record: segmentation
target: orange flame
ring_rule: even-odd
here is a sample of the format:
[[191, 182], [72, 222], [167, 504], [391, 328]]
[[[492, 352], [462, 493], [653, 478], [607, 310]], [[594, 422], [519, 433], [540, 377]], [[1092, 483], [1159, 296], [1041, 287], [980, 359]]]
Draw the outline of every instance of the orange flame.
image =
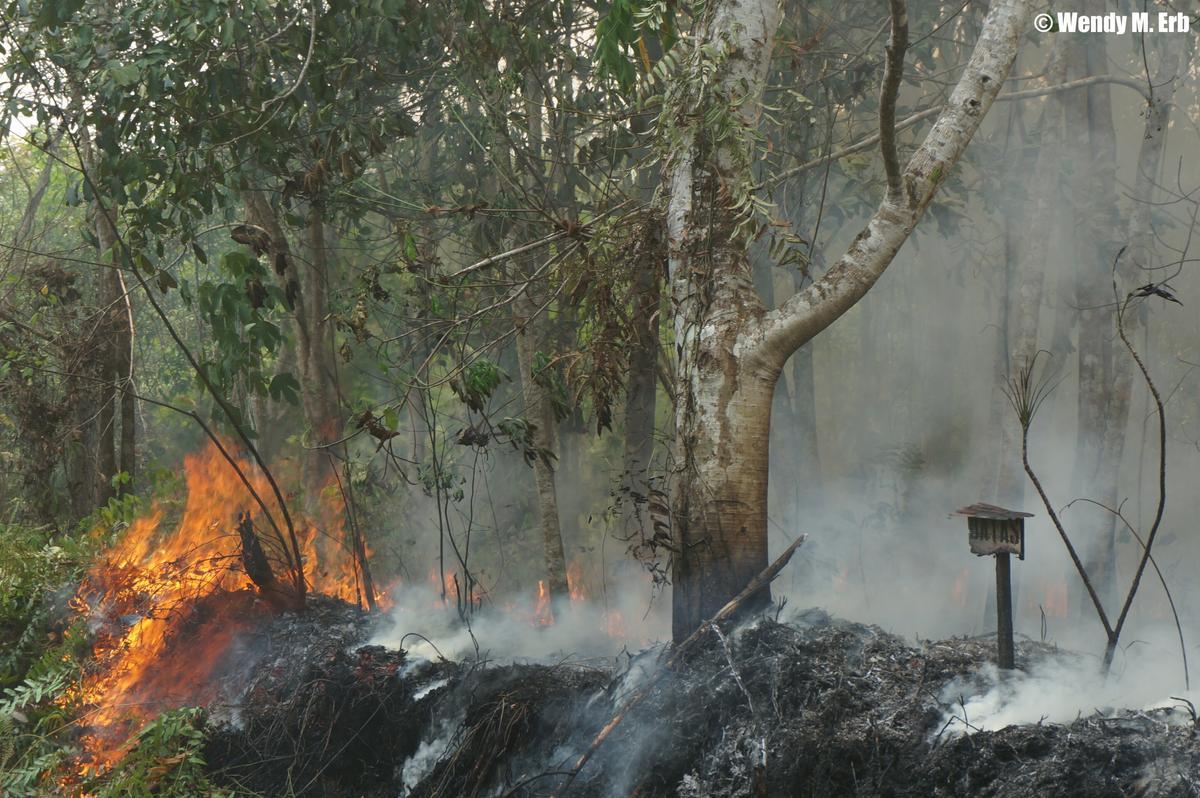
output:
[[583, 602], [587, 600], [586, 592], [584, 587], [583, 570], [581, 563], [577, 560], [573, 560], [567, 569], [566, 574], [569, 591], [569, 595], [571, 602]]
[[1060, 579], [1054, 582], [1047, 582], [1044, 587], [1042, 607], [1047, 617], [1066, 618], [1068, 611], [1068, 592], [1066, 582]]
[[960, 607], [966, 607], [967, 603], [969, 588], [969, 570], [965, 568], [960, 571], [955, 580], [952, 589], [952, 597], [955, 604]]
[[[83, 720], [90, 730], [84, 741], [92, 768], [107, 766], [120, 757], [122, 742], [151, 716], [167, 709], [207, 703], [216, 697], [218, 675], [232, 665], [238, 637], [274, 611], [260, 599], [242, 564], [241, 541], [236, 529], [240, 513], [250, 513], [258, 529], [257, 509], [237, 474], [214, 445], [184, 459], [187, 495], [182, 517], [174, 529], [163, 523], [168, 512], [159, 505], [133, 522], [121, 540], [89, 574], [72, 604], [95, 624], [94, 662], [84, 675], [75, 696], [90, 708]], [[299, 528], [306, 581], [316, 591], [354, 601], [361, 596], [361, 582], [354, 559], [344, 545], [344, 510], [337, 492], [331, 501], [323, 495], [318, 520]], [[259, 538], [279, 577], [283, 579], [281, 543], [269, 532]], [[244, 463], [241, 469], [260, 496], [270, 497], [270, 487], [261, 473]]]
[[550, 598], [548, 589], [544, 580], [538, 580], [537, 586], [538, 590], [537, 601], [534, 610], [534, 619], [537, 624], [544, 626], [548, 626], [554, 624], [554, 619], [550, 604]]

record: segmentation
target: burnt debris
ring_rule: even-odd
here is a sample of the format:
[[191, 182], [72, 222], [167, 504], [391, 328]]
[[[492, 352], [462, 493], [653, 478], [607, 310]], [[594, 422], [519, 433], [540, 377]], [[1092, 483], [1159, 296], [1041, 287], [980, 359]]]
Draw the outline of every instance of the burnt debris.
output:
[[[1181, 712], [1095, 714], [1064, 725], [1041, 723], [964, 735], [945, 719], [955, 707], [942, 696], [948, 686], [991, 661], [995, 641], [988, 637], [910, 644], [875, 627], [836, 620], [819, 611], [807, 611], [786, 624], [763, 619], [705, 640], [685, 663], [658, 681], [563, 794], [581, 798], [699, 796], [1174, 796], [1195, 795], [1200, 782], [1200, 749], [1193, 724]], [[610, 662], [528, 664], [413, 662], [402, 652], [373, 647], [354, 648], [369, 636], [369, 615], [328, 599], [305, 614], [274, 617], [255, 643], [262, 656], [232, 710], [213, 715], [207, 761], [217, 780], [270, 795], [451, 797], [478, 796], [552, 796], [562, 791], [566, 773], [627, 695], [648, 683], [662, 652], [656, 649]], [[1060, 655], [1047, 645], [1022, 641], [1017, 649], [1017, 667]]]

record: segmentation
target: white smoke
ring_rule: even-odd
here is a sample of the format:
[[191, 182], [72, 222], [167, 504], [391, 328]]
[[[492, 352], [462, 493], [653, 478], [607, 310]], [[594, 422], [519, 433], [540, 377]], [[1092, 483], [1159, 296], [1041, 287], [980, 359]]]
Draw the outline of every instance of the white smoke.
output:
[[532, 601], [517, 601], [500, 606], [487, 604], [464, 619], [454, 607], [443, 606], [437, 591], [423, 586], [412, 586], [393, 593], [396, 603], [367, 644], [404, 649], [413, 660], [468, 660], [478, 658], [516, 662], [541, 662], [616, 656], [625, 650], [639, 650], [664, 636], [668, 627], [661, 601], [652, 603], [644, 588], [610, 591], [607, 602], [596, 600], [577, 600], [557, 610], [552, 624], [540, 622], [544, 617]]
[[1122, 650], [1114, 664], [1113, 672], [1107, 677], [1102, 676], [1099, 659], [1063, 654], [1047, 656], [1033, 662], [1029, 670], [1001, 671], [989, 663], [975, 673], [952, 682], [943, 689], [940, 698], [948, 708], [936, 733], [954, 735], [997, 730], [1013, 725], [1046, 723], [1063, 724], [1091, 715], [1111, 716], [1123, 710], [1133, 711], [1172, 708], [1179, 711], [1163, 714], [1165, 720], [1192, 721], [1187, 702], [1200, 703], [1200, 689], [1186, 690], [1177, 640], [1173, 648], [1168, 637], [1151, 644], [1139, 642]]

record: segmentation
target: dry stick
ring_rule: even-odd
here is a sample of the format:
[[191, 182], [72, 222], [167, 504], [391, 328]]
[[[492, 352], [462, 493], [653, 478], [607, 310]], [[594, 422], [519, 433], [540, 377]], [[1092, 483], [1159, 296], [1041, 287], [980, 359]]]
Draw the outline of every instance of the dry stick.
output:
[[[1179, 639], [1182, 663], [1185, 679], [1185, 688], [1190, 691], [1190, 674], [1186, 650], [1185, 638], [1175, 602], [1171, 591], [1163, 573], [1154, 557], [1150, 555], [1149, 562], [1158, 576], [1171, 610]], [[1134, 528], [1119, 507], [1115, 509], [1095, 500], [1084, 498], [1075, 501], [1083, 501], [1097, 506], [1112, 514], [1119, 519], [1131, 535], [1145, 551], [1147, 543]]]
[[1113, 628], [1086, 570], [1050, 501], [1040, 481], [1030, 465], [1028, 454], [1028, 425], [1023, 425], [1022, 438], [1022, 457], [1024, 468], [1040, 497], [1054, 526], [1058, 532], [1079, 575], [1092, 601], [1109, 641], [1113, 640]]
[[681, 660], [684, 653], [717, 624], [729, 618], [745, 600], [752, 596], [772, 581], [788, 563], [796, 550], [806, 539], [807, 535], [800, 535], [776, 560], [758, 575], [736, 596], [728, 602], [709, 620], [704, 623], [686, 639], [674, 647], [671, 654], [661, 668], [640, 688], [627, 698], [623, 704], [598, 734], [567, 775], [567, 779], [551, 798], [560, 798], [570, 786], [583, 768], [613, 731], [636, 706], [648, 696], [652, 688]]
[[[1144, 545], [1144, 550], [1104, 656], [1104, 673], [1110, 668], [1119, 635], [1127, 618], [1146, 566], [1164, 514], [1166, 494], [1166, 432], [1164, 403], [1142, 359], [1127, 337], [1124, 324], [1124, 314], [1133, 294], [1128, 294], [1118, 311], [1117, 318], [1118, 334], [1141, 372], [1155, 403], [1159, 429], [1159, 498], [1154, 519]], [[1124, 251], [1123, 247], [1116, 257], [1118, 261]], [[1114, 293], [1116, 264], [1114, 260]]]

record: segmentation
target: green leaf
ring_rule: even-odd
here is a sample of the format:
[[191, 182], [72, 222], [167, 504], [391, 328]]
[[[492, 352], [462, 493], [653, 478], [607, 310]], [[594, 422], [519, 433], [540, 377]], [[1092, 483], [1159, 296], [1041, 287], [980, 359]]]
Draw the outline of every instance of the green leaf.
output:
[[268, 392], [272, 399], [279, 400], [285, 400], [291, 404], [297, 404], [300, 385], [293, 375], [287, 372], [274, 375], [268, 387]]
[[159, 270], [156, 276], [156, 283], [159, 289], [162, 293], [166, 293], [173, 288], [178, 288], [178, 282], [174, 276], [167, 270]]
[[136, 66], [132, 64], [120, 64], [116, 62], [109, 62], [107, 69], [109, 75], [118, 86], [125, 87], [131, 86], [137, 83], [140, 78], [140, 72]]

